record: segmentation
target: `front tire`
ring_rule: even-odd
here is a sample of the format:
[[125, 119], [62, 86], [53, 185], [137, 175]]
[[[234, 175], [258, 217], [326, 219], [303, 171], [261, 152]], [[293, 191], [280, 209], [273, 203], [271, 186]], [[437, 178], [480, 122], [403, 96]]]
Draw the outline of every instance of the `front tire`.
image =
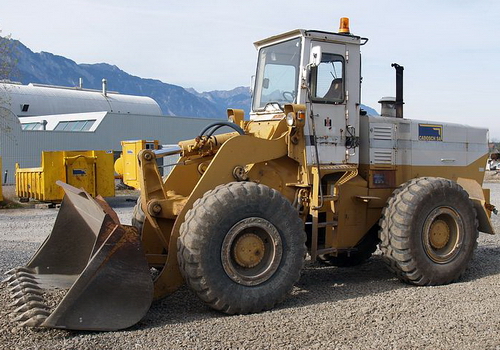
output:
[[381, 228], [379, 233], [381, 241], [380, 247], [389, 269], [395, 273], [400, 280], [416, 285], [438, 285], [450, 283], [459, 279], [469, 264], [476, 246], [478, 234], [476, 213], [466, 191], [454, 181], [441, 178], [426, 177], [414, 179], [409, 181], [395, 191], [383, 211], [380, 223]]
[[290, 202], [277, 191], [266, 186], [250, 182], [234, 182], [216, 187], [195, 202], [192, 209], [188, 211], [184, 222], [180, 228], [180, 237], [178, 241], [178, 257], [180, 268], [187, 283], [205, 303], [217, 310], [230, 314], [245, 314], [270, 309], [287, 295], [298, 280], [303, 266], [306, 250], [305, 244], [306, 238], [302, 222]]

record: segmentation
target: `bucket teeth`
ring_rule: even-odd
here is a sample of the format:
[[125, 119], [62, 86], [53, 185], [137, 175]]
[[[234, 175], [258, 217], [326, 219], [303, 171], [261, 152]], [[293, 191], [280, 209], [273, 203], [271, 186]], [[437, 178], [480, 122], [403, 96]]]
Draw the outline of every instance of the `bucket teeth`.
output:
[[32, 269], [25, 267], [24, 267], [20, 266], [22, 267], [17, 267], [12, 269], [5, 272], [6, 275], [13, 275], [17, 273], [22, 272], [26, 273], [31, 274], [34, 272]]
[[37, 327], [41, 326], [43, 322], [47, 319], [47, 316], [43, 315], [36, 315], [25, 321], [21, 323], [21, 326], [26, 327]]
[[17, 308], [13, 312], [15, 322], [21, 322], [21, 326], [26, 326], [37, 327], [41, 325], [50, 314], [49, 307], [44, 304], [44, 300], [42, 296], [44, 292], [38, 285], [34, 276], [33, 276], [24, 270], [19, 269], [9, 276], [13, 279], [9, 283], [10, 295], [16, 300], [8, 306], [12, 308]]
[[18, 298], [13, 302], [10, 305], [9, 303], [9, 307], [18, 307], [31, 301], [42, 302], [45, 300], [40, 296], [38, 295], [22, 295], [22, 296]]
[[25, 295], [29, 295], [42, 296], [44, 291], [37, 287], [39, 289], [28, 288], [24, 288], [17, 292], [12, 296], [15, 299], [21, 298]]
[[27, 263], [26, 267], [19, 267], [8, 271], [4, 284], [11, 290], [12, 302], [9, 306], [12, 310], [7, 317], [14, 319], [22, 326], [56, 328], [76, 330], [117, 330], [127, 328], [135, 324], [145, 315], [151, 304], [154, 294], [154, 287], [141, 238], [136, 229], [131, 226], [120, 224], [114, 211], [109, 208], [105, 209], [87, 193], [65, 184], [61, 184], [66, 193], [52, 231]]
[[38, 285], [31, 282], [20, 282], [20, 283], [16, 285], [11, 287], [10, 290], [11, 293], [16, 293], [21, 291], [30, 289], [31, 290], [36, 290], [41, 291], [40, 287]]
[[27, 277], [23, 276], [13, 280], [12, 281], [8, 283], [8, 287], [13, 287], [18, 285], [24, 282], [26, 282], [34, 284], [38, 284], [38, 283], [34, 277]]
[[30, 301], [20, 306], [16, 309], [15, 309], [13, 313], [18, 314], [25, 313], [25, 312], [35, 308], [48, 310], [49, 308], [48, 306], [41, 302], [37, 301]]
[[44, 317], [44, 319], [48, 317], [51, 314], [48, 310], [40, 308], [34, 308], [30, 310], [29, 310], [14, 318], [15, 323], [16, 322], [24, 322], [35, 317], [35, 318], [40, 316]]
[[10, 283], [16, 281], [17, 279], [15, 275], [8, 275], [10, 276], [2, 280], [2, 283]]
[[9, 283], [21, 278], [26, 278], [34, 280], [36, 278], [31, 274], [29, 273], [24, 271], [20, 271], [13, 274], [9, 274], [11, 275], [3, 280], [2, 279], [2, 283]]

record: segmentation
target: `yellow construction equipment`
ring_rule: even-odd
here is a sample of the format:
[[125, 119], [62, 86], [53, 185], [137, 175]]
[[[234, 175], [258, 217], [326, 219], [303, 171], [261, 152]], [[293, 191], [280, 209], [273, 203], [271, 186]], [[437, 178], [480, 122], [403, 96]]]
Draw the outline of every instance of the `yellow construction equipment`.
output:
[[[55, 310], [49, 310], [43, 301], [19, 307], [19, 320], [30, 326], [101, 330], [125, 328], [139, 321], [153, 298], [163, 298], [185, 282], [212, 308], [230, 314], [244, 314], [270, 309], [284, 298], [299, 278], [306, 256], [330, 265], [349, 266], [360, 264], [371, 256], [378, 244], [390, 270], [401, 280], [414, 285], [440, 285], [458, 280], [471, 260], [479, 231], [493, 234], [490, 216], [495, 209], [489, 202], [489, 193], [482, 185], [488, 152], [487, 129], [447, 123], [404, 119], [402, 92], [403, 67], [396, 64], [396, 98], [383, 98], [383, 116], [370, 116], [360, 109], [360, 48], [368, 40], [350, 33], [347, 19], [342, 19], [340, 33], [304, 30], [296, 30], [256, 42], [258, 58], [250, 119], [245, 121], [242, 110], [228, 109], [228, 120], [209, 125], [194, 138], [162, 150], [143, 149], [138, 155], [141, 195], [133, 217], [134, 228], [119, 223], [113, 211], [102, 201], [63, 184], [67, 194], [53, 232], [27, 266], [12, 270], [9, 282], [17, 292], [20, 305], [51, 287], [47, 281], [66, 280], [69, 292]], [[158, 169], [157, 159], [175, 154], [181, 157], [167, 178], [163, 179]], [[84, 253], [75, 254], [77, 247], [86, 246]], [[229, 128], [231, 132], [220, 134], [222, 128]]]
[[158, 140], [149, 141], [145, 140], [132, 140], [130, 141], [121, 141], [122, 152], [119, 158], [115, 161], [114, 166], [115, 172], [121, 176], [124, 184], [135, 189], [140, 189], [139, 172], [139, 165], [137, 159], [139, 152], [144, 149], [158, 150], [160, 147]]
[[35, 168], [21, 168], [16, 163], [16, 195], [22, 199], [27, 199], [32, 198], [40, 201], [53, 202], [61, 202], [65, 193], [62, 188], [56, 184], [56, 181], [63, 181], [77, 188], [83, 188], [94, 197], [98, 194], [108, 197], [115, 194], [115, 190], [113, 168], [113, 155], [111, 151], [92, 151], [43, 151], [41, 159], [41, 167]]

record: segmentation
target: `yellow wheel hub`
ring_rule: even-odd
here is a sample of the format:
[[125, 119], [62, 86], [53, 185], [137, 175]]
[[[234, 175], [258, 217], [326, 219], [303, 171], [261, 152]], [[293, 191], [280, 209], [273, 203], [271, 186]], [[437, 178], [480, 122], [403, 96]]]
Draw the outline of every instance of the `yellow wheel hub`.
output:
[[260, 263], [264, 255], [265, 250], [264, 243], [261, 238], [257, 235], [252, 233], [247, 233], [238, 238], [234, 245], [234, 259], [240, 266], [248, 268], [252, 268]]
[[440, 249], [446, 246], [450, 238], [450, 229], [448, 225], [445, 221], [438, 219], [431, 224], [429, 238], [431, 246], [436, 249]]

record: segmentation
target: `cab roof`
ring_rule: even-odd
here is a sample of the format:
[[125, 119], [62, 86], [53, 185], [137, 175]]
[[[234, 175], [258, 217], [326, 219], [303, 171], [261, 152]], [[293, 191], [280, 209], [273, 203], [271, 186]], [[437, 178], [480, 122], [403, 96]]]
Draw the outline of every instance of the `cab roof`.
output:
[[254, 42], [254, 45], [257, 49], [263, 46], [266, 46], [270, 44], [291, 39], [298, 37], [308, 37], [314, 40], [330, 42], [345, 43], [350, 43], [363, 45], [368, 39], [359, 37], [355, 35], [349, 34], [343, 34], [323, 31], [315, 30], [296, 29], [291, 31], [276, 35]]

